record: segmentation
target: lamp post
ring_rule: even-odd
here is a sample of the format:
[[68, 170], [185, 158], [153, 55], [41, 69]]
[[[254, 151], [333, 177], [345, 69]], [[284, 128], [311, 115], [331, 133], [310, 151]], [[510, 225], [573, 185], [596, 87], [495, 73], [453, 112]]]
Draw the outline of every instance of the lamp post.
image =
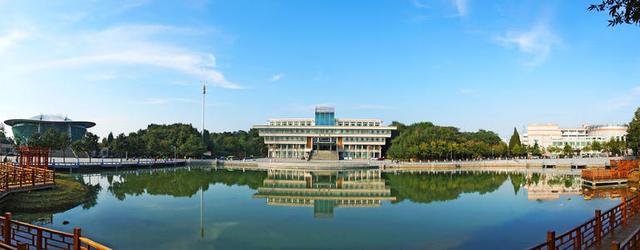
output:
[[172, 145], [169, 146], [173, 149], [174, 153], [174, 157], [173, 159], [174, 163], [174, 167], [176, 164], [177, 154], [177, 150], [176, 146]]

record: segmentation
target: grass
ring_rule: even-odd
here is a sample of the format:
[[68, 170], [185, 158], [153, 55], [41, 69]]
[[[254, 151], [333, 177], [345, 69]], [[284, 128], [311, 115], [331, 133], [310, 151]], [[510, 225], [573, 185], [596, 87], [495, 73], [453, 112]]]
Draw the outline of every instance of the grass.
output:
[[94, 188], [72, 178], [71, 176], [63, 174], [56, 174], [56, 184], [54, 188], [11, 194], [0, 206], [3, 211], [20, 212], [41, 212], [64, 211], [89, 201], [95, 194], [92, 189]]

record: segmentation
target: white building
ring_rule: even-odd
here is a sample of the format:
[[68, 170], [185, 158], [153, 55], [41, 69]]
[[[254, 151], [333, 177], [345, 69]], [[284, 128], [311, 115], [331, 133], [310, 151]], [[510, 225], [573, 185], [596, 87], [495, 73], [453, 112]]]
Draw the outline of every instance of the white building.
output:
[[527, 127], [527, 131], [522, 137], [522, 143], [531, 146], [535, 145], [536, 143], [542, 148], [547, 148], [551, 146], [562, 147], [567, 144], [576, 149], [580, 149], [595, 141], [603, 143], [612, 139], [626, 141], [627, 125], [583, 125], [582, 127], [574, 128], [561, 128], [556, 124], [529, 124]]
[[336, 119], [334, 107], [315, 107], [315, 118], [287, 119], [270, 119], [267, 125], [257, 125], [253, 127], [259, 130], [259, 135], [264, 138], [264, 142], [268, 149], [268, 158], [282, 158], [309, 159], [310, 155], [314, 159], [362, 159], [377, 158], [382, 156], [381, 150], [387, 138], [391, 138], [391, 131], [397, 127], [382, 125], [383, 121], [375, 119]]

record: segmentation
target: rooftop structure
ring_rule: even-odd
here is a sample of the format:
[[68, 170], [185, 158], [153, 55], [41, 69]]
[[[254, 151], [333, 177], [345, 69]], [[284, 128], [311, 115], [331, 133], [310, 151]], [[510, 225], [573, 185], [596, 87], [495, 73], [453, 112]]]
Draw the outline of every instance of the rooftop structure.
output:
[[562, 147], [565, 145], [569, 145], [576, 149], [580, 149], [594, 141], [603, 142], [611, 140], [626, 140], [627, 129], [627, 125], [583, 125], [582, 127], [572, 128], [561, 128], [556, 124], [529, 124], [527, 127], [527, 133], [523, 134], [521, 142], [529, 146], [533, 146], [537, 143], [541, 148], [547, 148], [551, 146], [558, 147]]
[[32, 135], [36, 133], [43, 133], [50, 129], [52, 129], [60, 133], [67, 133], [72, 141], [76, 141], [83, 137], [87, 129], [97, 125], [93, 122], [85, 121], [74, 121], [66, 117], [55, 115], [40, 115], [25, 119], [11, 119], [4, 121], [5, 124], [11, 126], [14, 137], [15, 138], [23, 142], [27, 142]]
[[253, 127], [259, 130], [259, 135], [264, 138], [264, 142], [268, 148], [268, 157], [273, 158], [316, 159], [334, 160], [343, 159], [363, 159], [378, 158], [382, 156], [382, 146], [385, 145], [386, 139], [391, 137], [391, 131], [397, 128], [393, 126], [382, 126], [383, 121], [376, 119], [341, 119], [335, 118], [335, 109], [331, 107], [315, 107], [315, 118], [279, 119], [270, 119], [267, 125], [257, 125]]

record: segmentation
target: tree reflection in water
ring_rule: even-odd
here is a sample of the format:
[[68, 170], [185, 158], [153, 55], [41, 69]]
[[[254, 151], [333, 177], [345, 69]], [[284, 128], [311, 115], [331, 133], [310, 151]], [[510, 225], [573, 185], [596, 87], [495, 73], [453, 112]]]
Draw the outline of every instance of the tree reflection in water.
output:
[[229, 186], [233, 185], [248, 186], [253, 189], [257, 189], [266, 177], [266, 172], [248, 171], [244, 172], [240, 171], [231, 171], [223, 170], [211, 171], [198, 168], [189, 169], [157, 171], [140, 174], [130, 174], [107, 178], [110, 182], [109, 192], [115, 196], [118, 200], [124, 200], [127, 195], [132, 196], [138, 196], [143, 194], [156, 195], [169, 195], [175, 197], [192, 197], [201, 189], [205, 191], [213, 184], [221, 183]]

